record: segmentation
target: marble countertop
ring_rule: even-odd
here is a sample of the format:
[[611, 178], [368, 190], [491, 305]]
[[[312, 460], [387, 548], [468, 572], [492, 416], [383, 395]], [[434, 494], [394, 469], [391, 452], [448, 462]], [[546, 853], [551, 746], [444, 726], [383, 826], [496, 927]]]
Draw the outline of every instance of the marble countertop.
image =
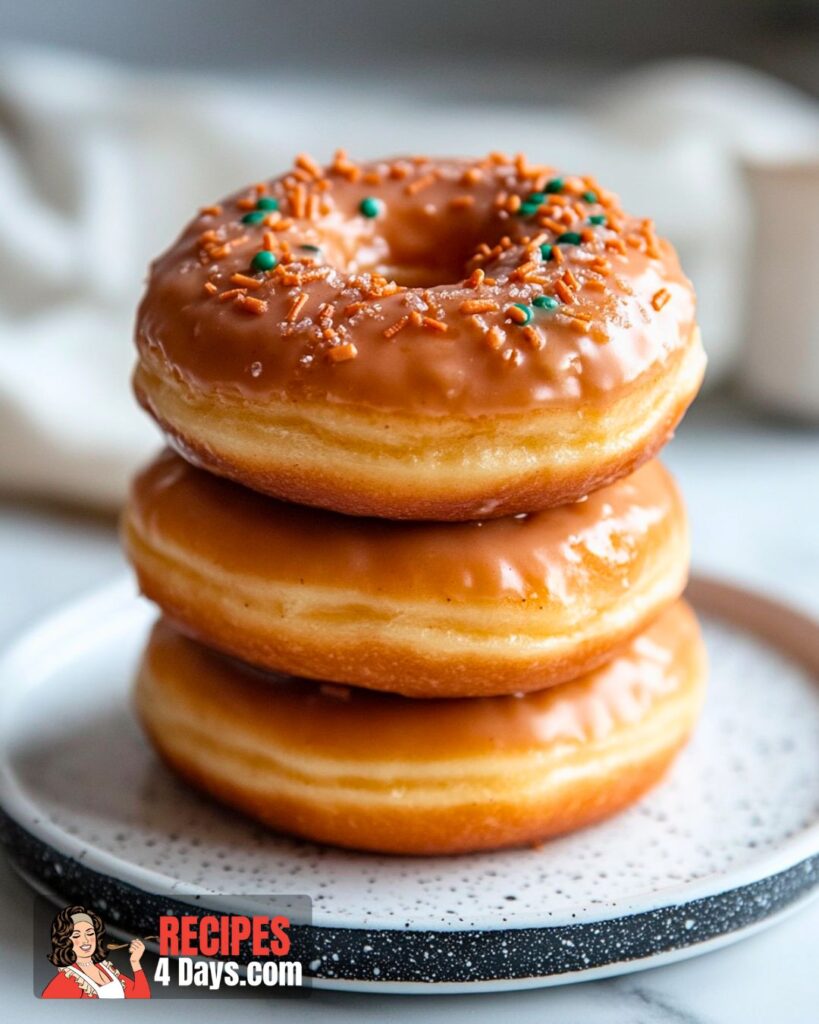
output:
[[[515, 1019], [518, 1024], [609, 1024], [756, 1024], [812, 1024], [816, 1021], [819, 992], [816, 952], [819, 941], [819, 900], [774, 927], [725, 949], [680, 963], [609, 980], [502, 995], [395, 997], [316, 992], [306, 1002], [286, 1004], [289, 1024], [312, 1021], [428, 1022], [437, 1020], [481, 1022]], [[738, 402], [712, 398], [698, 403], [664, 456], [685, 492], [691, 514], [696, 568], [737, 580], [819, 615], [819, 435], [815, 430], [750, 417]], [[6, 642], [28, 623], [57, 604], [123, 571], [113, 522], [64, 510], [8, 500], [0, 502], [0, 642]], [[24, 1013], [31, 1024], [54, 1017], [50, 1005], [33, 1000], [31, 985], [32, 913], [30, 893], [0, 855], [0, 983], [7, 1015], [15, 1020]], [[269, 1020], [272, 1005], [259, 999], [231, 1004], [231, 1015], [241, 1021]], [[220, 999], [197, 1002], [197, 1016], [202, 1022], [223, 1020], [226, 1005]], [[172, 1002], [155, 1002], [145, 1012], [151, 1020], [170, 1020], [180, 1007]], [[88, 1009], [63, 1003], [59, 1020], [85, 1019]]]

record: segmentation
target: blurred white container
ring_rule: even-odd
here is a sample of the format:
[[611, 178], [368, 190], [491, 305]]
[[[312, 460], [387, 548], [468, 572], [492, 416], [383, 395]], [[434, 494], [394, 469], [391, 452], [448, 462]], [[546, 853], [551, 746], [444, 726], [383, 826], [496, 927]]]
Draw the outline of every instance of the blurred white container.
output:
[[819, 421], [819, 148], [815, 154], [784, 159], [747, 158], [744, 169], [754, 208], [755, 232], [747, 293], [745, 345], [739, 368], [739, 377], [746, 394], [773, 411]]

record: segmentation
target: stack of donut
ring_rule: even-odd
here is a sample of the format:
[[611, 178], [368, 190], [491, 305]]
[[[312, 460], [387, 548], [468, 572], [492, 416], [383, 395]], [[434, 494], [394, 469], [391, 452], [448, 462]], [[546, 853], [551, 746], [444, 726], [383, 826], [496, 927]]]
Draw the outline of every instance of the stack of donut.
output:
[[480, 160], [397, 159], [358, 164], [341, 151], [327, 168], [301, 154], [290, 172], [204, 209], [153, 267], [137, 321], [136, 395], [164, 432], [170, 447], [136, 478], [123, 519], [123, 538], [143, 592], [162, 609], [137, 678], [136, 704], [147, 734], [165, 761], [196, 786], [283, 832], [356, 849], [412, 854], [453, 853], [532, 843], [583, 826], [630, 804], [658, 779], [691, 733], [704, 696], [704, 656], [696, 619], [681, 598], [690, 564], [685, 511], [672, 480], [655, 458], [699, 388], [704, 366], [692, 291], [670, 244], [596, 182], [495, 152]]

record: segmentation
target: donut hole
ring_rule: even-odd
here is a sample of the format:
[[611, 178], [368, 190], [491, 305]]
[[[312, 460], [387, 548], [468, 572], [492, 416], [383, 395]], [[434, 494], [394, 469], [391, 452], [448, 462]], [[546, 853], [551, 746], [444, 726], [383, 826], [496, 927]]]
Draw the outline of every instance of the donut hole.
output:
[[391, 214], [376, 237], [365, 241], [358, 253], [357, 266], [359, 271], [379, 273], [402, 286], [415, 289], [458, 284], [470, 274], [469, 264], [480, 244], [485, 243], [493, 247], [504, 234], [504, 224], [499, 219], [463, 224], [440, 214], [433, 216], [413, 208]]

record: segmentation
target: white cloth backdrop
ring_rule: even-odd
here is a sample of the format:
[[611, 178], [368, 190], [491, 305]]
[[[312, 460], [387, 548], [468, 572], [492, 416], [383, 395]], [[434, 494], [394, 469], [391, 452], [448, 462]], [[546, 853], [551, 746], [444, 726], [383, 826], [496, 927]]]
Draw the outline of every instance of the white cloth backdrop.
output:
[[380, 100], [376, 86], [369, 92], [313, 81], [278, 83], [182, 78], [130, 71], [71, 56], [17, 50], [0, 55], [0, 488], [108, 507], [120, 502], [129, 472], [159, 442], [149, 422], [136, 408], [129, 390], [132, 322], [148, 262], [201, 205], [242, 184], [281, 171], [299, 149], [324, 159], [339, 145], [360, 158], [411, 151], [467, 154], [500, 148], [600, 176], [634, 210], [655, 215], [661, 231], [673, 239], [698, 289], [704, 338], [711, 357], [711, 380], [727, 372], [741, 332], [742, 281], [749, 238], [749, 213], [740, 167], [742, 157], [788, 149], [817, 132], [817, 111], [810, 102], [770, 79], [732, 66], [689, 62], [656, 66], [619, 77], [595, 93], [593, 106], [571, 109], [529, 104], [521, 108], [435, 105]]

